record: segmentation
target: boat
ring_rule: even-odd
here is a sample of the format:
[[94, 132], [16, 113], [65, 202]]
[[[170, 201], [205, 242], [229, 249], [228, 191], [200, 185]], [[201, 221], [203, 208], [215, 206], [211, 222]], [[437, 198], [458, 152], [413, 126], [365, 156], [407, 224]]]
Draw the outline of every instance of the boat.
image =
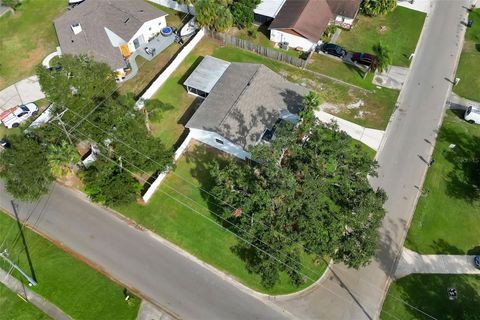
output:
[[186, 37], [190, 36], [196, 32], [197, 28], [195, 22], [195, 17], [193, 17], [190, 21], [185, 24], [180, 31], [180, 37]]
[[74, 6], [78, 5], [86, 0], [69, 0], [69, 4], [70, 6]]

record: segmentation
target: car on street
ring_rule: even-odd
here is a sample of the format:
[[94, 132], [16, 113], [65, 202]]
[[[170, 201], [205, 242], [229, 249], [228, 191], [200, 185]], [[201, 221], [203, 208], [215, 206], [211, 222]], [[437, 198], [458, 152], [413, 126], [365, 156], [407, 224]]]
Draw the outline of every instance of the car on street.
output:
[[327, 54], [329, 54], [337, 57], [342, 58], [347, 54], [347, 51], [342, 47], [338, 45], [330, 43], [325, 43], [325, 44], [321, 46], [321, 51]]
[[367, 53], [355, 52], [351, 54], [351, 61], [363, 65], [371, 67], [375, 67], [378, 63], [378, 60], [376, 56]]
[[464, 118], [467, 122], [472, 123], [480, 124], [480, 107], [474, 106], [468, 106], [465, 112]]
[[478, 255], [474, 257], [474, 266], [478, 269], [480, 269], [480, 255]]
[[6, 128], [15, 128], [19, 126], [19, 125], [38, 113], [38, 108], [36, 104], [32, 102], [27, 104], [11, 108], [0, 114], [0, 121], [4, 124]]

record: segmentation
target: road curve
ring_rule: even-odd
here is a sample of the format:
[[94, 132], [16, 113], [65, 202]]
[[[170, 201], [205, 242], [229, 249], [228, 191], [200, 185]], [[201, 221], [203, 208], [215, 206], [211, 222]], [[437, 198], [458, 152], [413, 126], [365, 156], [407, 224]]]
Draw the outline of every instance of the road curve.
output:
[[461, 22], [466, 21], [467, 12], [470, 2], [462, 0], [436, 0], [426, 20], [424, 28], [409, 75], [400, 95], [397, 108], [387, 129], [386, 137], [377, 158], [380, 165], [378, 178], [370, 180], [374, 187], [383, 187], [389, 198], [385, 205], [387, 212], [381, 228], [381, 239], [378, 252], [373, 262], [368, 266], [359, 270], [351, 270], [340, 264], [333, 266], [320, 286], [301, 297], [277, 302], [302, 319], [351, 319], [358, 320], [378, 318], [382, 304], [396, 260], [402, 247], [411, 220], [427, 166], [436, 138], [436, 134], [443, 118], [444, 108], [461, 50], [465, 29]]
[[[180, 319], [240, 319], [287, 319], [288, 315], [275, 306], [249, 295], [211, 271], [187, 258], [148, 233], [129, 225], [107, 210], [89, 202], [82, 194], [54, 183], [50, 194], [35, 205], [20, 203], [18, 211], [21, 221], [28, 217], [28, 224], [34, 225], [35, 229], [107, 271], [109, 275], [124, 285], [137, 290], [150, 301], [164, 308]], [[5, 191], [3, 182], [0, 181], [0, 207], [13, 214], [10, 195]]]

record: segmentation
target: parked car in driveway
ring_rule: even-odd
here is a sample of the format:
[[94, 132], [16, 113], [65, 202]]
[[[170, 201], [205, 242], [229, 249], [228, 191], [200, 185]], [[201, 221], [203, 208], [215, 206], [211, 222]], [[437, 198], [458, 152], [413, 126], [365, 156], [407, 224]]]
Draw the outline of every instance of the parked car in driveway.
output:
[[478, 269], [480, 269], [480, 256], [475, 256], [474, 259], [474, 266]]
[[38, 114], [38, 106], [34, 103], [27, 103], [27, 104], [12, 108], [7, 110], [0, 115], [0, 119], [3, 124], [8, 128], [17, 128], [20, 124], [24, 122], [32, 116]]
[[378, 60], [376, 56], [367, 53], [355, 52], [351, 54], [351, 61], [363, 65], [374, 68], [376, 68], [377, 64], [378, 64]]
[[472, 123], [480, 124], [480, 107], [474, 106], [468, 106], [465, 113], [464, 118], [467, 122]]
[[343, 58], [347, 53], [347, 51], [342, 47], [335, 44], [327, 43], [321, 46], [321, 48], [322, 52], [341, 58]]

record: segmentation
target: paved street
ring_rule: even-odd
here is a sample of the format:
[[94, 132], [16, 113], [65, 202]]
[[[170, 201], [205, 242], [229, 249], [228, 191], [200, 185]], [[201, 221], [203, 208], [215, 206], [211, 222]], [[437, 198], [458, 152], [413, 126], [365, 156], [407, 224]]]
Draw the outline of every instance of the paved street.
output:
[[400, 96], [399, 105], [387, 130], [383, 149], [377, 154], [380, 167], [378, 178], [371, 181], [374, 186], [379, 186], [385, 189], [389, 198], [386, 204], [387, 214], [381, 229], [380, 249], [375, 259], [369, 266], [358, 271], [349, 269], [342, 265], [335, 265], [319, 287], [300, 298], [278, 302], [303, 319], [353, 319], [357, 320], [378, 318], [381, 308], [383, 297], [394, 269], [394, 263], [402, 247], [413, 213], [420, 187], [427, 169], [426, 163], [429, 159], [443, 113], [447, 96], [451, 88], [451, 82], [461, 48], [465, 27], [459, 23], [466, 20], [468, 1], [454, 1], [438, 0], [427, 18], [426, 25], [409, 74]]
[[[177, 252], [145, 231], [140, 230], [115, 217], [112, 213], [91, 203], [81, 194], [58, 185], [55, 185], [49, 196], [45, 198], [36, 206], [20, 204], [19, 215], [22, 220], [31, 214], [28, 221], [43, 233], [93, 262], [100, 268], [108, 271], [111, 276], [129, 287], [137, 289], [151, 301], [166, 308], [177, 317], [185, 319], [285, 319], [286, 315], [279, 312], [277, 307], [273, 307], [239, 289], [212, 272]], [[12, 213], [10, 199], [0, 180], [0, 207]]]

